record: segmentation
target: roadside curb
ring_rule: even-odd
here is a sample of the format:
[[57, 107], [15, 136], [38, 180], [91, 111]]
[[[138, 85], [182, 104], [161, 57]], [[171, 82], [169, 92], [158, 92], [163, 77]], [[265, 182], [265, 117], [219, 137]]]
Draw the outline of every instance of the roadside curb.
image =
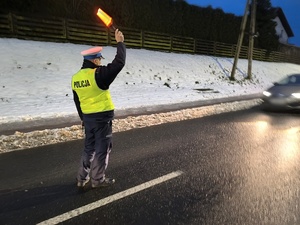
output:
[[[213, 105], [222, 103], [226, 103], [238, 101], [242, 101], [256, 99], [261, 97], [261, 94], [252, 94], [250, 95], [246, 95], [215, 99], [205, 100], [201, 100], [192, 102], [176, 103], [174, 104], [135, 108], [115, 110], [115, 119], [120, 119], [125, 118], [129, 116], [148, 115], [157, 113], [161, 113], [179, 110], [199, 107]], [[73, 125], [79, 125], [80, 121], [77, 114], [73, 116], [59, 117], [19, 122], [15, 122], [11, 123], [1, 124], [0, 131], [0, 135], [11, 135], [18, 131], [23, 133], [38, 130], [51, 129], [69, 127]]]

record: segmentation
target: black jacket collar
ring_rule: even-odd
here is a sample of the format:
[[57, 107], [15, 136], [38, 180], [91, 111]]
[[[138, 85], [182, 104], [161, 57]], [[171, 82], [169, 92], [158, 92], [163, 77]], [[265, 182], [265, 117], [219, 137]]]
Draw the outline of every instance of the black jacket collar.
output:
[[99, 67], [92, 62], [88, 60], [84, 59], [83, 64], [81, 68], [82, 69], [91, 68], [92, 69], [97, 68]]

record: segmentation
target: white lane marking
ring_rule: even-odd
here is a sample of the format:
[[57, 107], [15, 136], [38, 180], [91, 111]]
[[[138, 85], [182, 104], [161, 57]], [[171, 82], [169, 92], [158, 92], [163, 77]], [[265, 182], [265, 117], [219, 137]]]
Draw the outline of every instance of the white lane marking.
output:
[[91, 211], [95, 209], [123, 198], [149, 188], [177, 177], [183, 174], [183, 172], [181, 171], [176, 171], [171, 173], [170, 173], [160, 177], [144, 183], [126, 190], [107, 197], [103, 199], [101, 199], [97, 201], [78, 208], [68, 212], [55, 217], [49, 219], [39, 223], [36, 225], [52, 225], [60, 223], [73, 218], [87, 212]]

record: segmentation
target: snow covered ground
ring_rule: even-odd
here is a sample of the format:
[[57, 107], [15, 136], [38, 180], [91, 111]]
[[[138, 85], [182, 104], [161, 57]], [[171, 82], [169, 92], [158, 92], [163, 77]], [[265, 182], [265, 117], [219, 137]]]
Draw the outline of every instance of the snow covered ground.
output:
[[[248, 60], [239, 59], [236, 75], [237, 81], [233, 82], [228, 79], [232, 68], [233, 59], [200, 55], [182, 54], [152, 51], [140, 49], [127, 49], [127, 63], [110, 88], [116, 111], [125, 109], [189, 102], [260, 93], [275, 81], [291, 73], [300, 73], [300, 65], [285, 63], [276, 63], [253, 61], [253, 77], [252, 81], [244, 80], [247, 70]], [[93, 46], [61, 43], [42, 42], [2, 38], [0, 42], [0, 125], [15, 122], [30, 121], [43, 118], [55, 118], [73, 115], [77, 115], [73, 101], [70, 83], [72, 75], [80, 69], [82, 62], [80, 52]], [[105, 46], [102, 52], [105, 59], [101, 62], [105, 64], [111, 62], [115, 55], [116, 51], [115, 47]]]
[[[16, 124], [37, 124], [43, 121], [65, 121], [69, 118], [78, 118], [71, 90], [71, 76], [80, 69], [82, 62], [81, 51], [91, 47], [87, 45], [78, 45], [66, 43], [57, 43], [30, 41], [14, 39], [0, 38], [0, 127], [2, 131], [7, 127], [14, 127], [15, 133], [8, 135], [0, 135], [0, 153], [23, 149], [83, 138], [83, 134], [80, 125], [68, 127], [40, 130], [36, 130], [29, 132], [19, 132]], [[164, 107], [171, 104], [184, 104], [204, 100], [212, 100], [260, 93], [274, 82], [291, 73], [300, 73], [300, 65], [285, 63], [276, 63], [253, 61], [253, 80], [245, 80], [248, 61], [243, 59], [239, 60], [234, 82], [229, 80], [233, 62], [233, 58], [226, 58], [198, 55], [172, 53], [152, 51], [140, 49], [128, 49], [126, 65], [109, 89], [116, 107], [116, 112], [131, 112], [143, 108]], [[117, 132], [165, 123], [194, 118], [236, 110], [245, 109], [260, 103], [256, 99], [242, 102], [236, 102], [156, 114], [122, 118], [114, 121], [113, 132]], [[112, 61], [116, 52], [115, 47], [105, 46], [102, 52], [105, 58], [101, 63], [106, 64]]]

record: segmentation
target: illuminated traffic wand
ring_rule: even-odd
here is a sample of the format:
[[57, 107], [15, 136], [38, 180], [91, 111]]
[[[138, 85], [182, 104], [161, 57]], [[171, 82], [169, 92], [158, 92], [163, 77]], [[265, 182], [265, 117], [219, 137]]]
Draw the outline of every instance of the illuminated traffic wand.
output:
[[111, 27], [115, 32], [116, 28], [113, 26], [113, 22], [112, 17], [111, 17], [100, 8], [99, 7], [97, 14], [97, 15], [108, 28], [110, 28]]

